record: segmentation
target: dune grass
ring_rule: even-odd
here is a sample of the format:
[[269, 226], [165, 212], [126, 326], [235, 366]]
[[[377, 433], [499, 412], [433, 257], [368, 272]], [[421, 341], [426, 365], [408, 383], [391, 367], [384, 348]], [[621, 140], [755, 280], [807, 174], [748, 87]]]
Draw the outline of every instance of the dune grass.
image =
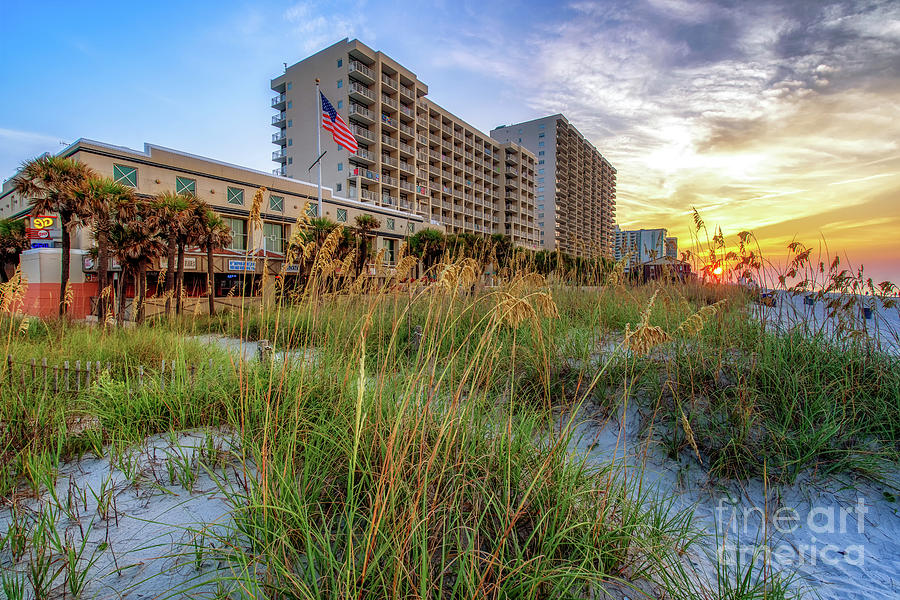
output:
[[[821, 340], [769, 334], [745, 312], [748, 297], [733, 288], [665, 283], [654, 286], [611, 285], [599, 290], [549, 284], [534, 275], [513, 277], [497, 289], [474, 292], [461, 278], [459, 267], [453, 279], [414, 290], [307, 296], [297, 303], [145, 325], [123, 330], [3, 318], [0, 328], [17, 365], [39, 357], [109, 361], [113, 367], [79, 393], [55, 394], [41, 386], [23, 388], [5, 373], [0, 384], [0, 498], [23, 499], [49, 487], [58, 462], [85, 452], [120, 450], [153, 434], [207, 427], [235, 432], [248, 487], [230, 492], [235, 511], [232, 537], [220, 544], [220, 560], [234, 567], [234, 577], [219, 582], [227, 595], [257, 590], [269, 598], [422, 598], [582, 598], [603, 589], [626, 589], [639, 582], [673, 598], [777, 598], [789, 595], [779, 577], [745, 579], [738, 590], [725, 575], [712, 586], [694, 577], [683, 561], [697, 536], [689, 514], [672, 510], [670, 501], [635, 485], [618, 466], [593, 466], [568, 453], [572, 425], [555, 421], [554, 407], [590, 402], [612, 410], [625, 394], [656, 420], [654, 430], [673, 456], [694, 457], [720, 478], [756, 477], [763, 462], [777, 481], [791, 482], [800, 472], [834, 473], [852, 471], [878, 478], [886, 462], [897, 461], [900, 414], [900, 373], [896, 359], [875, 353], [834, 350]], [[273, 341], [276, 350], [297, 350], [288, 360], [244, 361], [191, 338], [204, 332]], [[163, 359], [176, 361], [176, 377], [159, 386], [157, 368]], [[4, 566], [22, 567], [11, 555], [7, 533], [0, 555]], [[146, 384], [136, 385], [136, 367], [146, 367]]]

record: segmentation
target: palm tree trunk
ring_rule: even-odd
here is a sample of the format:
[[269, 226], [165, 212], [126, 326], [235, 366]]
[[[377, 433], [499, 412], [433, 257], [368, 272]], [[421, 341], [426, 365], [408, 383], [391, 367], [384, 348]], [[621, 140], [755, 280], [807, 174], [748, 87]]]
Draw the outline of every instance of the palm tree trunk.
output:
[[140, 292], [140, 299], [138, 305], [137, 321], [141, 324], [144, 320], [145, 316], [145, 301], [147, 289], [147, 271], [148, 265], [146, 262], [141, 264], [139, 270]]
[[208, 243], [207, 248], [207, 291], [209, 306], [209, 313], [211, 316], [215, 314], [215, 297], [214, 278], [213, 255], [213, 245]]
[[181, 316], [183, 307], [182, 294], [184, 283], [184, 272], [185, 244], [179, 241], [177, 249], [177, 262], [176, 285], [176, 314]]
[[167, 251], [167, 264], [165, 282], [165, 289], [166, 299], [165, 308], [166, 316], [169, 318], [172, 304], [171, 303], [174, 285], [176, 249], [177, 249], [176, 239], [174, 234], [169, 234], [167, 242], [168, 246]]
[[120, 327], [124, 325], [125, 309], [126, 305], [125, 288], [125, 284], [127, 272], [127, 265], [122, 264], [120, 273], [118, 289], [119, 298], [118, 301], [118, 305], [117, 323]]
[[98, 323], [102, 323], [105, 317], [106, 308], [106, 300], [104, 297], [104, 291], [107, 285], [108, 279], [108, 264], [109, 260], [108, 241], [107, 232], [101, 229], [97, 231], [98, 251], [97, 272], [98, 276], [98, 292], [97, 313]]
[[65, 295], [69, 280], [70, 258], [70, 249], [71, 243], [69, 230], [68, 226], [71, 216], [68, 211], [60, 211], [61, 243], [62, 244], [60, 290], [58, 311], [59, 317], [63, 317], [66, 313], [67, 308]]
[[132, 320], [136, 322], [142, 322], [143, 298], [143, 291], [142, 284], [144, 268], [143, 263], [136, 268], [134, 275], [134, 281], [135, 295], [132, 307]]

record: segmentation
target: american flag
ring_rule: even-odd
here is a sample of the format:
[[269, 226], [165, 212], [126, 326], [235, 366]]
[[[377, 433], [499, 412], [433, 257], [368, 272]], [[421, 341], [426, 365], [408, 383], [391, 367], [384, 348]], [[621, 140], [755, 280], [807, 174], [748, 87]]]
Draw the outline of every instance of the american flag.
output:
[[322, 124], [325, 129], [332, 132], [334, 141], [341, 146], [345, 148], [351, 153], [357, 153], [358, 145], [352, 133], [336, 110], [324, 95], [320, 92], [322, 107]]

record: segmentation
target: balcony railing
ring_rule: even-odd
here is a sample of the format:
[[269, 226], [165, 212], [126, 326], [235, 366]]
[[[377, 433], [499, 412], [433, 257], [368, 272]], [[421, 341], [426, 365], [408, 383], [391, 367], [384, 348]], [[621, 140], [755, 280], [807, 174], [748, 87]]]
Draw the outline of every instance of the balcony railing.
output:
[[272, 125], [278, 126], [286, 120], [286, 112], [280, 112], [280, 113], [272, 116]]
[[391, 88], [396, 90], [398, 83], [394, 80], [385, 74], [382, 74], [382, 83], [387, 86]]
[[355, 93], [365, 98], [374, 102], [376, 98], [375, 93], [360, 83], [356, 82], [351, 82], [349, 88], [351, 94]]
[[351, 103], [349, 110], [349, 117], [358, 117], [364, 120], [368, 120], [370, 122], [375, 122], [375, 113], [368, 109], [360, 105]]
[[285, 159], [287, 155], [286, 150], [287, 149], [280, 149], [282, 150], [274, 151], [272, 154], [272, 159], [275, 160], [280, 160]]
[[358, 75], [362, 79], [366, 81], [370, 84], [375, 82], [377, 78], [375, 71], [363, 64], [357, 61], [350, 61], [348, 65], [348, 73], [352, 75]]
[[398, 141], [385, 135], [382, 135], [381, 138], [383, 144], [388, 146], [391, 147], [396, 148], [397, 146]]
[[284, 93], [282, 93], [272, 98], [272, 107], [278, 107], [278, 105], [284, 104], [286, 100], [286, 97]]
[[382, 103], [386, 104], [386, 105], [396, 109], [398, 108], [398, 102], [394, 99], [382, 93]]
[[366, 129], [358, 125], [351, 123], [349, 126], [351, 130], [356, 136], [361, 138], [367, 141], [374, 143], [376, 138], [374, 132]]
[[282, 141], [286, 141], [286, 132], [282, 131], [277, 133], [272, 134], [272, 142], [274, 143], [278, 143]]

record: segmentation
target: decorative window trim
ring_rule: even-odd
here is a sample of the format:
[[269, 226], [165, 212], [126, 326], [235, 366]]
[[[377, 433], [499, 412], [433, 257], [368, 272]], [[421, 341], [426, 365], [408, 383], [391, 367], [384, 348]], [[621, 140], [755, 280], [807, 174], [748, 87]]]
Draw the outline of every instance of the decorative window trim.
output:
[[196, 186], [198, 180], [184, 177], [176, 176], [175, 190], [176, 194], [183, 195], [196, 195]]
[[314, 218], [318, 216], [318, 205], [314, 203], [310, 203], [307, 208], [306, 211], [307, 216]]
[[229, 187], [227, 187], [226, 196], [227, 202], [230, 204], [244, 206], [244, 190], [240, 188]]
[[284, 196], [270, 195], [269, 198], [269, 210], [279, 212], [284, 212]]
[[336, 218], [337, 222], [347, 222], [347, 210], [345, 209], [338, 208], [336, 211]]
[[126, 165], [113, 164], [113, 177], [114, 181], [133, 188], [137, 188], [137, 168]]

